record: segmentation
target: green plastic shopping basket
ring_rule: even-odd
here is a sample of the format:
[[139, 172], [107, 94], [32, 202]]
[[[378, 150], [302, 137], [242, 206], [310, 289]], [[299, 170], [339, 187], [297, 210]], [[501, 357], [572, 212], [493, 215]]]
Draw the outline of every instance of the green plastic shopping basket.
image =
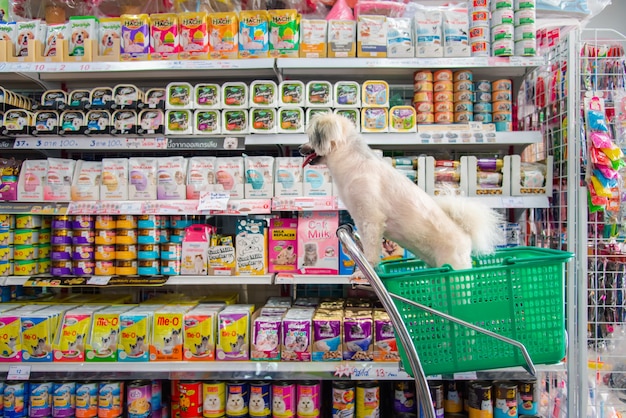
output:
[[[574, 254], [560, 251], [533, 247], [517, 247], [500, 250], [491, 256], [473, 257], [474, 268], [464, 270], [454, 270], [448, 267], [430, 268], [418, 259], [385, 262], [379, 266], [378, 273], [387, 291], [525, 344], [534, 364], [556, 364], [564, 358], [566, 347], [564, 304], [564, 265]], [[429, 313], [407, 303], [394, 299], [395, 304], [409, 332], [426, 375], [474, 371], [524, 365], [525, 361], [520, 351], [511, 345]], [[404, 348], [398, 343], [398, 349], [404, 365], [408, 368], [408, 362]]]

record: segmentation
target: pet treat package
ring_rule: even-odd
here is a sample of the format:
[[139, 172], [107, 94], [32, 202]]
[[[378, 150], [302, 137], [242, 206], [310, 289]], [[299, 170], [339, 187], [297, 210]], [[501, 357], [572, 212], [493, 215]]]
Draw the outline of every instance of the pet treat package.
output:
[[148, 60], [150, 51], [150, 23], [149, 15], [145, 14], [132, 15], [130, 14], [121, 15], [122, 27], [121, 54], [122, 60]]
[[302, 19], [300, 25], [300, 34], [301, 38], [299, 54], [301, 58], [327, 58], [327, 31], [328, 21], [321, 19]]
[[76, 162], [75, 173], [71, 188], [71, 196], [73, 201], [85, 200], [90, 201], [100, 200], [100, 190], [102, 167], [102, 163], [98, 161], [89, 161], [79, 160]]
[[269, 49], [271, 57], [280, 57], [297, 58], [299, 55], [300, 33], [300, 17], [297, 10], [293, 9], [286, 9], [284, 10], [269, 10]]
[[51, 201], [71, 201], [71, 189], [76, 161], [70, 159], [48, 158], [48, 173], [44, 187], [44, 200]]
[[71, 16], [69, 19], [70, 32], [69, 47], [69, 56], [85, 56], [85, 44], [92, 40], [97, 39], [98, 27], [98, 20], [93, 16]]
[[[0, 40], [6, 41], [9, 49], [10, 49], [10, 44], [16, 44], [17, 34], [17, 26], [15, 22], [0, 22]], [[18, 50], [16, 47], [16, 53]]]
[[354, 308], [352, 309], [346, 309], [343, 323], [344, 327], [343, 356], [343, 360], [360, 361], [372, 361], [373, 357], [373, 320], [371, 310], [363, 310]]
[[263, 10], [249, 10], [239, 12], [239, 58], [267, 58], [269, 55], [269, 16], [267, 11]]
[[267, 274], [268, 270], [267, 261], [267, 225], [265, 220], [243, 219], [237, 220], [235, 243], [236, 253], [237, 273], [240, 275], [262, 275]]
[[327, 36], [328, 40], [328, 57], [331, 58], [337, 57], [346, 58], [351, 58], [356, 57], [357, 32], [356, 27], [356, 22], [351, 20], [329, 20]]
[[250, 319], [254, 310], [254, 305], [236, 304], [226, 306], [218, 315], [218, 333], [216, 349], [216, 358], [218, 361], [231, 360], [249, 360]]
[[129, 200], [157, 200], [157, 180], [158, 159], [153, 157], [131, 157], [128, 162], [129, 166], [130, 180], [128, 190], [129, 188]]
[[128, 200], [128, 159], [124, 158], [104, 158], [102, 161], [102, 172], [100, 198], [102, 200]]
[[269, 240], [268, 244], [269, 254], [269, 273], [279, 273], [284, 272], [297, 273], [297, 238], [298, 220], [287, 218], [274, 218], [270, 220]]
[[357, 30], [357, 57], [373, 57], [382, 58], [387, 57], [387, 21], [385, 16], [365, 15], [360, 15], [358, 19]]
[[251, 332], [252, 336], [251, 351], [250, 356], [251, 360], [281, 360], [280, 342], [282, 333], [281, 327], [282, 323], [282, 314], [271, 315], [266, 314], [261, 309], [253, 315]]
[[146, 362], [150, 360], [150, 353], [149, 348], [152, 336], [153, 317], [154, 311], [158, 306], [139, 306], [120, 314], [120, 332], [118, 350], [118, 362]]
[[304, 211], [299, 213], [297, 239], [298, 271], [302, 274], [325, 274], [334, 275], [338, 274], [338, 240], [335, 233], [338, 227], [338, 212], [334, 211], [322, 212]]
[[195, 157], [191, 157], [188, 161], [187, 184], [187, 199], [199, 199], [202, 192], [210, 191], [215, 183], [215, 168], [217, 160], [216, 157], [210, 156], [197, 156]]
[[41, 21], [37, 19], [29, 20], [17, 22], [15, 25], [16, 29], [15, 46], [16, 57], [23, 57], [28, 56], [28, 41], [38, 39], [39, 28], [41, 24]]
[[31, 201], [39, 202], [44, 200], [44, 188], [48, 171], [48, 160], [25, 160], [22, 164], [19, 177], [17, 191], [17, 200], [26, 202]]
[[224, 12], [222, 13], [211, 13], [209, 16], [209, 35], [210, 59], [238, 59], [238, 42], [239, 22], [237, 13], [233, 12]]
[[185, 60], [192, 59], [199, 59], [204, 60], [208, 59], [209, 47], [208, 27], [207, 22], [207, 16], [206, 12], [185, 12], [178, 14], [180, 27], [180, 58]]
[[65, 40], [70, 40], [70, 26], [66, 23], [61, 24], [47, 25], [47, 32], [46, 39], [44, 45], [44, 51], [43, 55], [48, 57], [57, 55], [57, 46]]
[[343, 322], [342, 311], [334, 310], [318, 310], [313, 318], [313, 336], [312, 361], [342, 361], [342, 356]]
[[275, 166], [275, 171], [274, 196], [279, 197], [297, 197], [303, 195], [303, 171], [302, 167], [303, 161], [303, 157], [276, 157], [274, 162]]
[[215, 352], [217, 325], [217, 316], [222, 308], [212, 305], [203, 305], [197, 306], [184, 314], [183, 361], [208, 361], [215, 360]]
[[120, 315], [133, 307], [131, 306], [120, 306], [114, 305], [103, 309], [95, 313], [92, 328], [85, 349], [86, 362], [116, 362], [118, 357], [118, 346], [120, 331]]
[[114, 55], [120, 52], [114, 49], [114, 41], [119, 39], [121, 48], [122, 26], [122, 22], [120, 18], [101, 18], [99, 21], [99, 34], [98, 38], [99, 42], [99, 55], [103, 56]]
[[186, 198], [186, 190], [185, 179], [187, 171], [187, 160], [183, 157], [163, 157], [158, 159], [157, 195], [159, 200], [182, 200]]
[[156, 14], [150, 15], [150, 29], [151, 33], [150, 46], [150, 56], [152, 60], [163, 60], [178, 59], [179, 48], [178, 19], [178, 15], [171, 13], [166, 13], [162, 14]]
[[333, 196], [333, 186], [330, 172], [326, 165], [320, 164], [315, 165], [308, 165], [303, 168], [303, 188], [304, 196], [316, 197], [327, 196]]
[[190, 309], [190, 306], [180, 305], [167, 305], [160, 308], [155, 309], [153, 317], [152, 336], [152, 342], [149, 347], [150, 355], [150, 361], [182, 361], [183, 341], [183, 321], [185, 313]]
[[442, 33], [443, 23], [443, 15], [441, 10], [437, 8], [425, 8], [418, 5], [416, 9], [416, 13], [414, 18], [414, 22], [416, 37], [416, 57], [443, 57], [444, 50], [443, 45], [443, 37]]
[[181, 275], [208, 275], [208, 257], [211, 232], [211, 227], [199, 224], [186, 227], [185, 234], [182, 245], [181, 262]]
[[373, 311], [374, 329], [374, 361], [380, 361], [397, 362], [399, 358], [397, 343], [393, 325], [388, 313], [380, 308]]
[[249, 156], [244, 158], [245, 174], [245, 185], [244, 192], [245, 198], [272, 198], [274, 195], [273, 185], [274, 187], [274, 158], [270, 156], [261, 156], [251, 157]]
[[244, 195], [244, 162], [242, 157], [226, 157], [217, 159], [215, 170], [216, 185], [217, 184], [221, 185], [221, 190], [220, 187], [215, 187], [218, 191], [225, 191], [230, 193], [230, 199], [243, 199]]
[[315, 309], [311, 308], [291, 308], [285, 314], [282, 321], [282, 334], [281, 361], [311, 361], [312, 323]]

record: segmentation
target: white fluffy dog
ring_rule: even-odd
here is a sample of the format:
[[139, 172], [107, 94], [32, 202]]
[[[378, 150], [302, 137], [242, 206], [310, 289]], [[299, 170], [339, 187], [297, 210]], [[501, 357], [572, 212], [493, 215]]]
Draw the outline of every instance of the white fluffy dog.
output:
[[358, 133], [350, 120], [342, 116], [328, 113], [315, 116], [308, 129], [309, 142], [300, 146], [300, 152], [305, 158], [304, 167], [308, 164], [325, 163], [329, 169], [341, 199], [354, 220], [363, 245], [365, 258], [373, 266], [378, 266], [383, 236], [396, 242], [434, 268], [447, 264], [456, 269], [463, 269], [472, 267], [471, 254], [491, 254], [501, 235], [498, 229], [499, 215], [484, 205], [471, 199], [449, 195], [433, 198], [373, 152]]

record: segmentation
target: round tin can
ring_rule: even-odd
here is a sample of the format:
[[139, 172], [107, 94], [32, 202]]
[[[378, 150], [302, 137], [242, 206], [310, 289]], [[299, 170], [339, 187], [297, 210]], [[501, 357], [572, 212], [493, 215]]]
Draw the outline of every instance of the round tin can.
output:
[[479, 26], [484, 26], [488, 27], [490, 24], [490, 14], [488, 10], [473, 9], [470, 13], [470, 26], [474, 27]]
[[492, 93], [490, 92], [477, 92], [475, 95], [475, 103], [490, 103], [491, 105], [492, 97]]
[[151, 407], [152, 397], [151, 390], [152, 386], [151, 382], [135, 381], [127, 385], [127, 410], [129, 418], [147, 418], [151, 417], [153, 412]]
[[42, 217], [39, 215], [15, 215], [14, 220], [14, 228], [18, 229], [31, 228], [41, 228]]
[[75, 406], [75, 414], [76, 418], [95, 418], [98, 414], [98, 383], [94, 382], [84, 382], [80, 383], [77, 383], [76, 389]]
[[121, 229], [133, 229], [137, 227], [137, 220], [135, 215], [117, 215], [116, 222], [116, 228]]
[[522, 9], [520, 10], [516, 10], [514, 14], [514, 24], [517, 26], [530, 24], [531, 25], [535, 25], [536, 21], [536, 13], [535, 9]]
[[180, 275], [181, 264], [181, 260], [162, 260], [161, 263], [161, 274], [164, 275]]
[[374, 416], [379, 416], [380, 406], [380, 388], [377, 381], [362, 381], [357, 384], [356, 391], [356, 418], [364, 418]]
[[95, 262], [90, 260], [76, 260], [72, 262], [72, 274], [78, 276], [84, 276], [93, 275], [95, 271]]
[[451, 91], [452, 93], [454, 86], [452, 81], [452, 75], [450, 75], [450, 81], [437, 81], [434, 83], [434, 87], [433, 91], [435, 92], [446, 91]]
[[442, 382], [434, 381], [429, 381], [428, 384], [435, 413], [435, 418], [444, 418], [444, 387]]
[[[476, 26], [478, 27], [473, 27], [469, 29], [469, 34], [470, 42], [480, 42], [478, 41], [486, 42], [490, 42], [491, 36], [490, 37], [491, 31], [489, 26]], [[459, 81], [458, 79], [454, 81]]]
[[434, 113], [432, 112], [417, 112], [416, 117], [416, 122], [422, 124], [430, 124], [434, 123]]
[[182, 249], [181, 244], [175, 243], [168, 243], [164, 244], [161, 244], [160, 249], [161, 247], [161, 260], [180, 260]]
[[151, 276], [152, 275], [158, 275], [160, 270], [159, 267], [160, 265], [159, 260], [138, 260], [138, 274], [141, 275]]
[[1, 229], [0, 230], [0, 245], [6, 246], [7, 245], [13, 245], [14, 243], [14, 230], [11, 229], [11, 230], [3, 228]]
[[492, 54], [495, 56], [512, 56], [514, 49], [514, 41], [506, 39], [507, 40], [500, 40], [492, 42]]
[[100, 276], [105, 276], [114, 275], [115, 273], [115, 266], [114, 261], [100, 261], [100, 260], [95, 262], [95, 275]]
[[140, 244], [155, 244], [159, 242], [160, 229], [138, 229], [138, 233], [137, 242]]
[[473, 102], [469, 101], [460, 101], [454, 103], [454, 112], [468, 112], [472, 113], [474, 111], [474, 107]]
[[116, 227], [116, 223], [114, 215], [97, 215], [95, 219], [95, 228], [98, 229], [113, 229]]
[[492, 82], [491, 85], [492, 88], [491, 91], [512, 91], [513, 86], [512, 84], [512, 80], [508, 79], [501, 79]]
[[37, 260], [37, 273], [40, 274], [46, 274], [50, 272], [51, 267], [51, 263], [50, 259], [45, 259], [41, 258]]
[[100, 229], [96, 231], [95, 240], [95, 244], [100, 245], [110, 245], [116, 243], [116, 231], [112, 229]]
[[432, 71], [428, 70], [419, 70], [414, 72], [414, 82], [418, 82], [427, 81], [432, 82], [433, 80], [433, 75]]
[[512, 9], [513, 7], [513, 0], [491, 0], [490, 7], [492, 12], [493, 11], [494, 11], [502, 9]]
[[452, 123], [454, 119], [454, 117], [453, 112], [436, 112], [435, 115], [434, 119], [436, 124], [443, 124]]
[[517, 398], [518, 397], [517, 390], [517, 385], [510, 382], [494, 382], [494, 402], [496, 407], [494, 409], [494, 418], [508, 418], [518, 416], [517, 403], [518, 405]]
[[75, 400], [76, 382], [67, 382], [54, 383], [53, 387], [52, 416], [54, 418], [58, 418], [71, 417], [75, 416]]
[[16, 245], [13, 249], [13, 257], [14, 261], [29, 260], [34, 260], [39, 258], [39, 249], [38, 245]]
[[38, 248], [39, 248], [39, 258], [50, 258], [51, 252], [51, 245], [47, 244], [43, 244], [43, 245], [40, 244]]
[[29, 397], [29, 382], [7, 381], [4, 388], [3, 405], [4, 417], [9, 418], [17, 418], [26, 417], [28, 412]]
[[522, 415], [532, 415], [537, 414], [538, 410], [539, 397], [537, 383], [535, 380], [524, 381], [518, 382], [518, 412]]
[[493, 111], [493, 107], [491, 103], [487, 102], [476, 102], [478, 103], [474, 103], [473, 109], [475, 113], [490, 113]]
[[118, 260], [137, 260], [137, 245], [131, 244], [117, 244], [116, 247], [115, 258]]
[[504, 121], [495, 121], [494, 119], [494, 123], [496, 130], [496, 132], [508, 132], [513, 131], [513, 127], [512, 122]]
[[171, 417], [179, 417], [179, 407], [180, 407], [179, 403], [180, 397], [179, 384], [179, 380], [170, 380], [170, 387], [171, 399], [170, 403], [171, 407]]
[[470, 383], [468, 391], [468, 407], [470, 417], [493, 417], [493, 406], [491, 394], [492, 388], [491, 383], [479, 381], [475, 381]]
[[[511, 113], [512, 111], [512, 102], [510, 101], [495, 101], [497, 102], [493, 102], [493, 112], [494, 114], [499, 113]], [[504, 120], [508, 120], [508, 118], [506, 119], [502, 119]]]
[[203, 392], [203, 407], [202, 416], [205, 418], [220, 418], [225, 415], [226, 407], [226, 385], [224, 382], [216, 381], [203, 382], [202, 390]]
[[52, 415], [52, 404], [51, 400], [53, 395], [53, 382], [30, 382], [28, 414], [29, 418], [46, 418]]
[[73, 247], [72, 260], [94, 260], [94, 253], [95, 249], [93, 245], [75, 245]]
[[95, 245], [95, 252], [94, 256], [95, 260], [114, 260], [116, 257], [116, 247], [113, 245]]
[[162, 392], [162, 380], [151, 380], [151, 406], [152, 410], [156, 412], [160, 411], [163, 406], [162, 397], [163, 399]]
[[321, 404], [321, 383], [318, 381], [300, 381], [297, 386], [297, 399], [298, 397], [297, 414], [297, 418], [312, 417], [316, 417], [320, 416]]
[[475, 112], [473, 116], [474, 120], [474, 121], [479, 122], [488, 123], [492, 123], [493, 121], [492, 113], [490, 112], [483, 112], [477, 113]]
[[[512, 99], [512, 94], [511, 90], [503, 90], [495, 91], [495, 89], [492, 93], [492, 99], [495, 105], [495, 103], [500, 102], [506, 102], [511, 103]], [[507, 109], [503, 109], [501, 110], [505, 110]], [[509, 108], [510, 110], [510, 105]]]
[[138, 271], [137, 270], [137, 260], [115, 260], [115, 270], [117, 275], [127, 276], [130, 275], [137, 275]]
[[282, 381], [272, 383], [272, 396], [273, 400], [272, 409], [274, 417], [284, 418], [293, 417], [295, 416], [297, 403], [296, 385], [290, 382]]
[[75, 215], [72, 220], [72, 228], [75, 229], [93, 229], [94, 227], [94, 216], [92, 215]]
[[536, 0], [514, 0], [514, 9], [517, 11], [525, 9], [535, 9], [536, 7]]
[[184, 229], [192, 225], [193, 223], [193, 218], [187, 216], [181, 215], [173, 215], [171, 216], [170, 217], [170, 222], [171, 228], [178, 229]]
[[453, 80], [454, 82], [467, 80], [468, 81], [472, 81], [473, 79], [473, 72], [470, 70], [458, 70], [453, 73]]
[[454, 102], [473, 101], [475, 96], [474, 92], [470, 91], [458, 91], [453, 94], [453, 100]]
[[484, 9], [489, 7], [489, 0], [472, 0], [471, 3], [473, 9]]
[[72, 245], [72, 230], [68, 229], [52, 229], [51, 245]]
[[271, 384], [268, 382], [259, 381], [250, 383], [249, 413], [249, 417], [262, 418], [271, 418]]
[[460, 81], [454, 82], [453, 87], [455, 92], [464, 91], [474, 91], [474, 85], [472, 81], [466, 80], [462, 80]]
[[137, 219], [137, 226], [139, 229], [148, 228], [161, 228], [160, 215], [143, 215], [139, 215]]
[[523, 24], [515, 27], [513, 40], [517, 42], [527, 40], [536, 40], [536, 28], [535, 24]]
[[434, 112], [434, 103], [432, 102], [417, 102], [413, 104], [416, 111], [416, 112], [420, 112], [422, 113], [426, 112], [430, 113]]
[[511, 111], [496, 111], [494, 108], [493, 117], [494, 122], [512, 122], [512, 115]]
[[4, 415], [4, 392], [6, 385], [7, 384], [3, 381], [0, 381], [0, 414], [3, 415]]
[[514, 52], [516, 56], [533, 56], [537, 55], [537, 40], [533, 39], [527, 39], [529, 40], [516, 41], [514, 47]]
[[14, 261], [13, 266], [14, 264], [14, 275], [25, 276], [37, 274], [37, 260], [23, 260], [21, 261]]
[[458, 112], [455, 112], [454, 117], [454, 122], [457, 123], [464, 123], [471, 122], [474, 120], [472, 112], [462, 111]]
[[393, 404], [394, 416], [401, 417], [408, 417], [410, 416], [415, 417], [417, 409], [416, 395], [413, 382], [407, 381], [398, 381], [394, 383], [394, 399]]
[[491, 26], [506, 25], [510, 25], [514, 23], [514, 14], [513, 9], [499, 9], [491, 13]]
[[7, 261], [11, 260], [11, 262], [14, 258], [14, 248], [11, 244], [11, 246], [6, 245], [8, 246], [0, 246], [0, 261]]
[[161, 244], [169, 243], [170, 241], [170, 230], [168, 229], [160, 229], [159, 242]]
[[182, 243], [183, 240], [185, 235], [185, 229], [171, 229], [170, 232], [170, 236], [169, 238], [171, 242], [176, 243]]
[[452, 102], [439, 102], [435, 103], [435, 113], [442, 112], [453, 112], [454, 110], [454, 103]]
[[463, 402], [461, 396], [461, 392], [458, 387], [459, 382], [452, 380], [445, 382], [444, 387], [444, 413], [458, 413], [463, 411]]
[[50, 244], [51, 240], [51, 229], [41, 229], [39, 233], [39, 244]]
[[98, 388], [98, 418], [116, 418], [122, 416], [124, 403], [123, 401], [124, 391], [124, 386], [123, 382], [109, 381], [107, 382], [100, 382]]
[[433, 92], [434, 90], [434, 86], [432, 81], [419, 81], [414, 83], [414, 92]]
[[481, 57], [490, 56], [492, 48], [491, 42], [487, 41], [480, 40], [470, 41], [471, 56], [476, 57]]
[[138, 248], [137, 257], [139, 260], [146, 259], [151, 260], [160, 258], [159, 244], [138, 244]]
[[51, 228], [54, 229], [70, 229], [71, 225], [70, 216], [66, 215], [55, 215], [51, 223]]
[[332, 417], [336, 416], [344, 418], [354, 418], [355, 412], [355, 386], [353, 382], [349, 381], [333, 381], [332, 386]]
[[115, 240], [116, 244], [137, 244], [137, 231], [134, 229], [116, 229], [116, 238]]
[[55, 276], [72, 275], [72, 261], [66, 260], [57, 260], [51, 262], [51, 272], [50, 270], [51, 275]]
[[438, 70], [434, 72], [433, 77], [434, 75], [433, 79], [435, 82], [442, 81], [452, 81], [453, 79], [453, 74], [452, 70], [444, 69], [440, 70]]
[[449, 102], [453, 101], [454, 97], [454, 93], [447, 91], [442, 91], [434, 94], [434, 102]]
[[39, 240], [39, 230], [33, 229], [15, 229], [13, 234], [14, 244], [17, 245], [28, 245], [37, 244]]
[[431, 91], [416, 91], [413, 96], [413, 102], [432, 102], [434, 98], [433, 96], [433, 92]]
[[0, 276], [6, 276], [13, 275], [14, 271], [14, 263], [11, 259], [11, 261], [0, 261]]
[[474, 91], [479, 92], [489, 92], [489, 94], [492, 90], [492, 85], [491, 81], [487, 80], [480, 80], [474, 82]]
[[169, 229], [171, 226], [170, 216], [162, 215], [160, 215], [160, 221], [159, 228], [162, 229]]
[[0, 228], [6, 228], [15, 229], [15, 217], [14, 215], [6, 214], [0, 214]]
[[82, 230], [73, 230], [72, 239], [72, 244], [76, 245], [95, 244], [95, 231], [92, 229], [84, 229]]
[[226, 417], [233, 418], [245, 417], [248, 416], [249, 408], [248, 406], [249, 402], [249, 388], [247, 383], [236, 381], [226, 382]]

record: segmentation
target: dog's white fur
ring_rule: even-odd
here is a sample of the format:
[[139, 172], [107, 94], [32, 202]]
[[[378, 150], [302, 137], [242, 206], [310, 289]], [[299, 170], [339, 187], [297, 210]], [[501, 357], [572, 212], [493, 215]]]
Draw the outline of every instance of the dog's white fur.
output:
[[341, 199], [354, 220], [363, 245], [364, 253], [368, 262], [374, 266], [379, 264], [383, 236], [400, 244], [432, 267], [438, 267], [447, 264], [456, 269], [463, 269], [472, 267], [471, 254], [488, 254], [492, 252], [501, 235], [498, 229], [501, 216], [481, 203], [468, 198], [449, 195], [433, 198], [373, 152], [363, 140], [350, 120], [340, 115], [327, 113], [315, 116], [308, 130], [309, 142], [300, 147], [303, 155], [317, 154], [319, 162], [323, 162], [328, 166]]

